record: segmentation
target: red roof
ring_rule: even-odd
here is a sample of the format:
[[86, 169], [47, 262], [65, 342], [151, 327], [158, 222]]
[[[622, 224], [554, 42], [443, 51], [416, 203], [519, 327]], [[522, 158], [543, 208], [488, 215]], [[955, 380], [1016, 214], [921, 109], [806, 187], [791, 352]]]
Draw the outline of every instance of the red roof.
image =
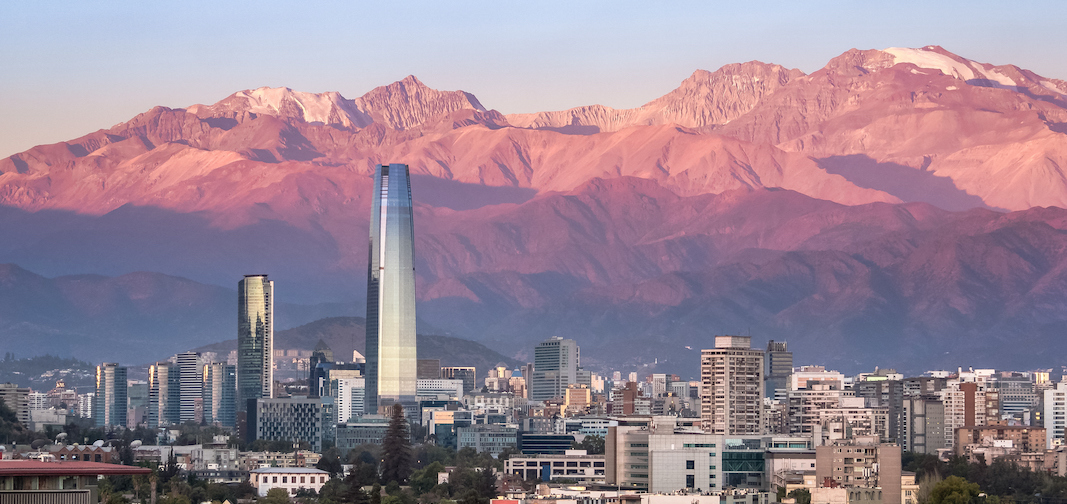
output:
[[121, 475], [150, 474], [151, 470], [147, 468], [95, 462], [81, 461], [50, 461], [46, 462], [34, 460], [0, 460], [0, 476], [26, 476], [45, 475], [68, 476]]

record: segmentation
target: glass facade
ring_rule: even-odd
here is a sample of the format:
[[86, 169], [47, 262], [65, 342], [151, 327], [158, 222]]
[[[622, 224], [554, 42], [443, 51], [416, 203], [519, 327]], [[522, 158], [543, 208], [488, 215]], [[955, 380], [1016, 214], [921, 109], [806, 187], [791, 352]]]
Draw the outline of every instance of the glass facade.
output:
[[413, 215], [408, 165], [399, 164], [377, 165], [375, 172], [369, 246], [366, 340], [366, 413], [375, 413], [383, 406], [398, 402], [407, 406], [415, 405], [416, 398], [416, 332]]
[[238, 284], [238, 363], [237, 378], [238, 390], [237, 411], [245, 411], [249, 399], [272, 398], [273, 386], [272, 355], [273, 351], [273, 306], [274, 282], [269, 280], [267, 275], [246, 275]]
[[97, 367], [93, 414], [96, 426], [102, 427], [109, 426], [127, 426], [127, 368], [114, 363], [104, 363]]
[[236, 367], [223, 363], [210, 363], [203, 366], [203, 420], [210, 425], [220, 425], [226, 427], [232, 427], [236, 425], [235, 401], [236, 379]]
[[180, 368], [168, 362], [160, 362], [150, 367], [149, 374], [149, 406], [147, 418], [149, 428], [155, 429], [161, 426], [173, 425], [180, 423]]

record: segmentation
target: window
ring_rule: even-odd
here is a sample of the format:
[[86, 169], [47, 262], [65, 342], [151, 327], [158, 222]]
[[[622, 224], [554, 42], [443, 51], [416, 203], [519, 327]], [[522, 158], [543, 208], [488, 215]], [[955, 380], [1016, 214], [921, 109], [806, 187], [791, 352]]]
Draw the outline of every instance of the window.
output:
[[282, 484], [287, 483], [287, 476], [282, 476]]
[[686, 469], [689, 470], [695, 469], [695, 461], [691, 460], [687, 460], [689, 461], [686, 461]]
[[319, 481], [319, 483], [324, 483], [325, 479], [324, 480], [324, 476], [320, 476]]
[[686, 478], [686, 487], [689, 488], [694, 488], [695, 486], [695, 476], [693, 475], [687, 475]]
[[276, 483], [278, 482], [278, 478], [277, 476], [273, 476], [272, 479], [272, 483]]
[[302, 476], [300, 478], [300, 483], [305, 483], [305, 478], [306, 477]]

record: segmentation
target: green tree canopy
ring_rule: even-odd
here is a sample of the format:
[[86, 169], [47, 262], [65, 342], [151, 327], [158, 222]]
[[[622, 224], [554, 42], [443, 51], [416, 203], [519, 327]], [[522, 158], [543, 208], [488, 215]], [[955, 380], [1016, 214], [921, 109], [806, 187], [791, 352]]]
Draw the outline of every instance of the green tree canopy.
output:
[[980, 492], [979, 485], [968, 481], [958, 476], [950, 476], [933, 487], [930, 497], [930, 504], [971, 504], [975, 502]]

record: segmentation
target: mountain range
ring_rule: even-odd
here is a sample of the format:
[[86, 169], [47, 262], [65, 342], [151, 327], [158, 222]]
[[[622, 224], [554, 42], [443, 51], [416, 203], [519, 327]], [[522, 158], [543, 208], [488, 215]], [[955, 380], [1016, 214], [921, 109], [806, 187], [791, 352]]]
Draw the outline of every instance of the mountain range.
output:
[[[246, 273], [271, 273], [279, 299], [302, 305], [360, 306], [364, 295], [371, 170], [379, 161], [409, 164], [416, 211], [416, 265], [420, 318], [452, 334], [472, 338], [521, 359], [547, 335], [574, 337], [583, 347], [583, 362], [603, 369], [655, 365], [692, 372], [714, 333], [751, 333], [755, 341], [787, 339], [799, 358], [853, 370], [880, 365], [910, 370], [956, 365], [1051, 366], [1067, 355], [1064, 263], [1067, 190], [1067, 83], [1010, 65], [990, 65], [929, 46], [917, 49], [849, 50], [811, 74], [759, 62], [727, 65], [713, 72], [698, 69], [676, 89], [633, 110], [594, 105], [561, 111], [505, 115], [487, 108], [469, 92], [433, 90], [411, 76], [351, 100], [336, 93], [306, 93], [278, 87], [240, 91], [214, 104], [172, 109], [158, 106], [126, 122], [63, 143], [39, 146], [0, 161], [0, 259], [51, 278], [83, 273], [121, 277], [135, 271], [155, 271], [207, 284], [230, 285]], [[44, 312], [55, 297], [32, 298], [32, 282], [13, 274], [4, 286], [19, 309], [0, 310], [0, 345], [15, 346], [27, 313]], [[204, 306], [173, 299], [158, 309], [162, 321]], [[133, 341], [121, 322], [109, 338]], [[189, 344], [209, 330], [189, 327]], [[162, 329], [139, 338], [171, 337]], [[116, 321], [133, 317], [115, 307]]]

